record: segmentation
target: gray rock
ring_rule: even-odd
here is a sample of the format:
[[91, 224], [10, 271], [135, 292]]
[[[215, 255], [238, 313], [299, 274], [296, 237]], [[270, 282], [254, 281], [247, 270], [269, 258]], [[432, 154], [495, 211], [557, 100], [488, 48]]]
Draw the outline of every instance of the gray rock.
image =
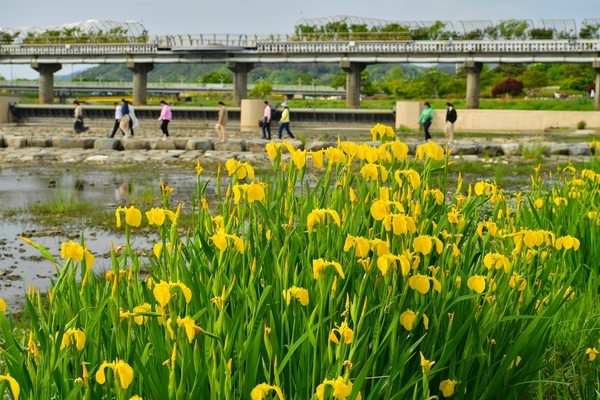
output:
[[547, 143], [548, 149], [549, 149], [548, 153], [551, 155], [569, 155], [569, 145], [566, 143]]
[[83, 161], [90, 162], [106, 162], [109, 158], [109, 156], [107, 155], [95, 155], [88, 157]]
[[189, 139], [191, 140], [187, 140], [185, 147], [186, 150], [196, 150], [205, 151], [212, 150], [214, 149], [213, 145], [213, 141], [209, 139]]
[[521, 153], [521, 147], [519, 144], [513, 143], [504, 143], [500, 145], [503, 152], [503, 154], [507, 156], [520, 155]]
[[81, 138], [59, 137], [52, 137], [52, 146], [57, 148], [68, 149], [89, 149], [94, 147], [94, 143], [96, 139], [92, 138]]
[[12, 137], [7, 137], [5, 138], [6, 144], [7, 147], [12, 148], [20, 148], [27, 147], [27, 137], [17, 136], [10, 136]]
[[165, 140], [159, 140], [155, 142], [153, 147], [151, 147], [155, 150], [174, 150], [177, 148], [174, 140], [170, 140], [169, 139]]
[[181, 150], [185, 150], [186, 145], [188, 141], [188, 139], [184, 138], [179, 138], [171, 140], [174, 142], [175, 146], [176, 149]]
[[451, 149], [453, 155], [473, 155], [478, 154], [478, 147], [474, 143], [462, 142], [454, 142], [448, 144], [449, 149]]
[[503, 154], [502, 149], [500, 144], [492, 143], [477, 143], [476, 146], [477, 146], [478, 154], [490, 156], [499, 156]]
[[573, 144], [568, 147], [568, 154], [571, 156], [587, 156], [591, 154], [591, 149], [588, 143], [577, 143], [577, 144]]
[[269, 140], [261, 139], [254, 139], [252, 140], [247, 140], [246, 143], [246, 149], [248, 152], [257, 153], [261, 153], [266, 151], [265, 149], [266, 145], [271, 142]]
[[118, 139], [107, 138], [103, 138], [101, 139], [97, 139], [94, 143], [94, 147], [95, 149], [106, 150], [123, 150], [123, 146], [122, 141]]
[[240, 141], [228, 140], [224, 142], [216, 141], [213, 144], [215, 150], [218, 151], [234, 152], [245, 151], [245, 141]]
[[146, 140], [134, 139], [125, 139], [123, 140], [122, 141], [123, 149], [126, 150], [148, 150], [152, 147], [150, 141]]
[[326, 149], [332, 147], [337, 148], [337, 142], [331, 141], [313, 141], [306, 144], [305, 149], [308, 151], [317, 151]]
[[28, 142], [27, 143], [29, 147], [52, 147], [52, 138], [50, 137], [42, 137], [32, 136], [28, 138]]

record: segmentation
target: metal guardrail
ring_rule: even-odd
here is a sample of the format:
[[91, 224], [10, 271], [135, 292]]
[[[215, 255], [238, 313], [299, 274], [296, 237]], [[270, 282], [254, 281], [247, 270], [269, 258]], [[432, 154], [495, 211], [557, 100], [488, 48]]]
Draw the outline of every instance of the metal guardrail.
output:
[[[102, 91], [131, 91], [133, 86], [133, 82], [100, 82], [78, 81], [62, 81], [56, 80], [54, 83], [54, 90], [67, 90], [76, 91], [81, 88], [87, 91], [95, 90]], [[163, 82], [164, 83], [148, 82], [147, 89], [157, 91], [176, 91], [185, 92], [212, 91], [233, 92], [234, 88], [234, 84], [207, 84]], [[324, 85], [272, 85], [272, 91], [278, 93], [297, 93], [310, 94], [312, 93], [330, 95], [345, 95], [345, 89], [337, 89]], [[38, 81], [22, 81], [0, 81], [0, 88], [12, 90], [38, 90], [39, 86]], [[257, 84], [248, 84], [248, 89], [252, 90]]]

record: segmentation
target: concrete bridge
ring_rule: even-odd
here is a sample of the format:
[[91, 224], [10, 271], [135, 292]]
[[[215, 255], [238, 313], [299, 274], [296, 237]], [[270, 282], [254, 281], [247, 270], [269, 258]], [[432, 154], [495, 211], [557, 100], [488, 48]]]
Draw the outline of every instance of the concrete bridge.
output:
[[[0, 64], [28, 64], [40, 73], [39, 84], [40, 103], [51, 103], [54, 95], [54, 85], [53, 74], [62, 68], [62, 64], [84, 64], [123, 63], [133, 72], [133, 100], [135, 104], [145, 105], [148, 90], [147, 75], [156, 63], [224, 63], [234, 74], [233, 92], [235, 105], [240, 105], [242, 99], [247, 98], [248, 86], [247, 75], [256, 63], [338, 63], [346, 73], [346, 99], [348, 108], [356, 108], [360, 102], [360, 73], [368, 64], [385, 63], [448, 63], [461, 64], [467, 73], [466, 108], [479, 109], [480, 73], [484, 63], [591, 63], [596, 71], [596, 93], [600, 93], [600, 39], [512, 40], [335, 40], [329, 41], [297, 40], [271, 36], [262, 38], [243, 36], [206, 39], [203, 35], [199, 37], [179, 35], [177, 41], [172, 37], [158, 38], [152, 42], [140, 43], [78, 44], [15, 44], [0, 46]], [[595, 108], [600, 111], [600, 97], [595, 97]]]

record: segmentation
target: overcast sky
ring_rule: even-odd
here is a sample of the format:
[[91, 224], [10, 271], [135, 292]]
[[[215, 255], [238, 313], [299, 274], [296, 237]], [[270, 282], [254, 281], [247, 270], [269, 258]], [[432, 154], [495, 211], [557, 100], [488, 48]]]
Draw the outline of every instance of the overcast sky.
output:
[[[3, 0], [0, 9], [0, 28], [39, 27], [49, 27], [92, 19], [120, 21], [141, 21], [151, 36], [182, 33], [239, 33], [246, 34], [293, 33], [294, 27], [302, 18], [322, 18], [341, 15], [376, 18], [393, 21], [422, 21], [441, 20], [453, 22], [475, 20], [489, 20], [495, 23], [503, 19], [531, 19], [535, 26], [542, 19], [574, 19], [578, 30], [583, 19], [600, 18], [600, 0], [430, 0], [426, 1], [404, 0], [310, 0], [288, 1], [262, 0], [144, 0]], [[36, 78], [38, 73], [27, 67], [0, 65], [0, 74], [7, 78]], [[65, 66], [58, 74], [70, 73], [70, 68]]]

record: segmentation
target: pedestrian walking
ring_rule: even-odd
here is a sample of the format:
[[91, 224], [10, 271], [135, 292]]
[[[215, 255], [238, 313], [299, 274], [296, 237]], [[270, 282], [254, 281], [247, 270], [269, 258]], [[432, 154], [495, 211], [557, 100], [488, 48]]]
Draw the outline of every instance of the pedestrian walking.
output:
[[140, 128], [139, 127], [139, 121], [136, 116], [134, 108], [131, 102], [128, 101], [129, 114], [130, 118], [130, 123], [129, 125], [131, 133], [131, 136], [134, 136], [134, 129]]
[[282, 135], [284, 128], [290, 137], [291, 139], [295, 139], [295, 137], [290, 130], [289, 126], [290, 120], [290, 113], [289, 108], [287, 102], [283, 102], [282, 105], [283, 109], [282, 114], [280, 119], [280, 123], [278, 131], [278, 138], [282, 140]]
[[121, 101], [121, 113], [122, 115], [119, 121], [119, 127], [123, 133], [125, 139], [131, 136], [130, 121], [130, 115], [129, 107], [127, 101], [123, 98]]
[[89, 129], [84, 126], [84, 119], [83, 110], [80, 104], [76, 99], [73, 103], [75, 107], [74, 112], [74, 129], [76, 134], [79, 134], [88, 130]]
[[429, 127], [431, 126], [433, 120], [434, 114], [433, 110], [430, 105], [429, 102], [425, 102], [424, 105], [425, 107], [421, 113], [419, 119], [419, 123], [423, 128], [425, 135], [425, 141], [428, 142], [432, 139], [429, 131]]
[[450, 142], [454, 142], [454, 124], [457, 119], [457, 111], [453, 108], [453, 104], [447, 101], [446, 106], [447, 111], [446, 114], [446, 122], [444, 127], [444, 131], [446, 139]]
[[262, 128], [262, 138], [265, 139], [270, 140], [271, 138], [271, 132], [270, 127], [272, 112], [270, 105], [269, 107], [269, 102], [265, 100], [264, 103], [264, 110]]
[[158, 119], [159, 122], [161, 122], [161, 130], [163, 134], [163, 139], [165, 139], [169, 137], [168, 126], [172, 119], [172, 113], [166, 101], [162, 100], [161, 101], [160, 103], [162, 107], [160, 115]]
[[218, 120], [215, 126], [216, 131], [220, 141], [225, 143], [226, 139], [225, 126], [228, 120], [228, 112], [225, 104], [221, 101], [218, 102], [219, 109], [218, 116]]
[[114, 102], [113, 105], [115, 109], [115, 120], [112, 132], [109, 137], [113, 139], [116, 133], [119, 129], [120, 120], [122, 116], [122, 109], [121, 105], [117, 102]]

